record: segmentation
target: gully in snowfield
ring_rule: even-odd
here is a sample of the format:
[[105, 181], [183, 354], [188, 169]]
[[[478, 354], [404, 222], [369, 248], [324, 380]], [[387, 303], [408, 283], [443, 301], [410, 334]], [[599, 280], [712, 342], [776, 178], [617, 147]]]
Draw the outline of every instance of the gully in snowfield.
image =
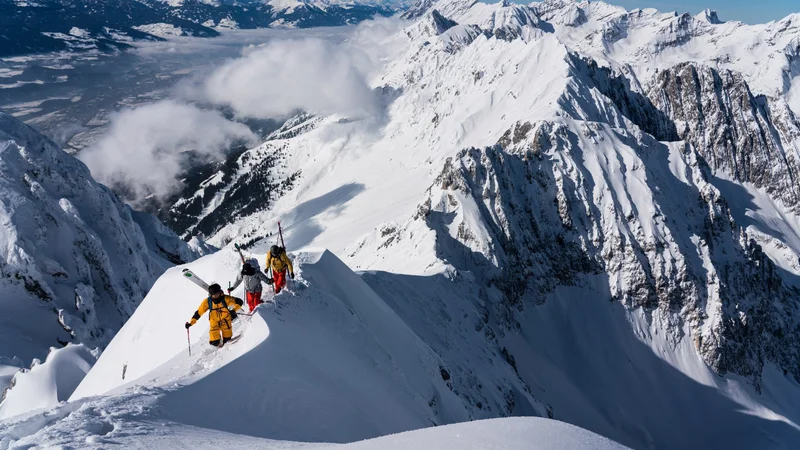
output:
[[228, 288], [228, 295], [243, 282], [246, 293], [246, 298], [250, 313], [254, 311], [258, 304], [264, 303], [261, 299], [262, 293], [262, 281], [268, 284], [272, 284], [273, 280], [267, 277], [264, 273], [259, 270], [257, 261], [253, 258], [249, 262], [245, 262], [240, 273], [237, 277], [232, 287]]
[[279, 293], [286, 285], [286, 273], [288, 269], [291, 278], [294, 279], [294, 273], [292, 264], [286, 253], [284, 248], [273, 244], [266, 257], [267, 270], [272, 269], [275, 293]]
[[232, 339], [232, 322], [237, 316], [236, 311], [242, 307], [243, 303], [241, 299], [224, 295], [222, 289], [219, 284], [211, 284], [208, 289], [209, 297], [202, 302], [190, 321], [185, 324], [186, 329], [195, 324], [200, 317], [208, 310], [210, 326], [209, 333], [210, 337], [209, 344], [216, 346], [220, 346], [220, 332], [222, 336], [222, 345]]

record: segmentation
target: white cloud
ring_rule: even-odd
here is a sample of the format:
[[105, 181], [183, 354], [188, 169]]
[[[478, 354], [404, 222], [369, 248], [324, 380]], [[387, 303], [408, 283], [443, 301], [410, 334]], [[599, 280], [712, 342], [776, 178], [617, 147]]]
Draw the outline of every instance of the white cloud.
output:
[[345, 51], [352, 55], [354, 61], [358, 68], [370, 78], [381, 72], [387, 64], [399, 56], [407, 47], [408, 41], [397, 33], [403, 28], [408, 26], [410, 22], [394, 18], [379, 18], [359, 23], [343, 44]]
[[207, 100], [213, 103], [228, 106], [242, 116], [265, 118], [283, 116], [299, 109], [321, 114], [341, 113], [347, 115], [376, 115], [380, 107], [362, 72], [357, 69], [350, 55], [343, 51], [342, 47], [323, 40], [307, 39], [308, 40], [275, 41], [225, 65], [212, 73], [203, 84], [203, 92]]
[[387, 45], [386, 40], [403, 23], [396, 20], [384, 19], [363, 23], [354, 29], [345, 42], [328, 39], [274, 39], [263, 45], [246, 48], [243, 57], [231, 61], [214, 71], [205, 79], [184, 92], [186, 97], [229, 107], [240, 116], [262, 118], [282, 117], [299, 110], [325, 115], [334, 113], [352, 117], [379, 117], [383, 112], [382, 102], [369, 83], [369, 79], [397, 50], [397, 45]]
[[[186, 102], [206, 104], [211, 109], [222, 106], [229, 108], [240, 117], [264, 118], [280, 118], [302, 110], [322, 115], [341, 114], [359, 123], [358, 131], [376, 131], [374, 119], [382, 119], [385, 110], [384, 100], [370, 86], [369, 80], [403, 48], [403, 42], [390, 39], [404, 23], [394, 19], [380, 19], [364, 22], [348, 30], [319, 28], [298, 33], [273, 31], [238, 34], [209, 41], [188, 39], [169, 43], [170, 48], [158, 43], [137, 50], [144, 57], [159, 55], [172, 48], [177, 53], [197, 53], [199, 48], [215, 58], [230, 51], [237, 42], [247, 44], [240, 56], [208, 72], [199, 71], [194, 78], [179, 85], [172, 94], [184, 101], [168, 100], [121, 111], [111, 117], [111, 124], [103, 138], [79, 154], [98, 181], [114, 187], [134, 205], [149, 195], [162, 199], [180, 188], [179, 178], [187, 168], [182, 152], [191, 149], [206, 157], [221, 158], [236, 140], [246, 140], [254, 144], [257, 139], [245, 125], [225, 119], [221, 114], [192, 106]], [[337, 132], [350, 132], [352, 128], [339, 126]], [[342, 137], [337, 133], [331, 140]]]
[[237, 141], [256, 142], [256, 137], [245, 125], [228, 120], [217, 112], [202, 110], [190, 105], [170, 100], [166, 100], [113, 114], [108, 131], [99, 141], [79, 154], [80, 159], [89, 167], [95, 179], [105, 184], [121, 188], [133, 202], [152, 194], [161, 199], [180, 187], [179, 177], [183, 169], [181, 152], [193, 150], [205, 157], [220, 157]]

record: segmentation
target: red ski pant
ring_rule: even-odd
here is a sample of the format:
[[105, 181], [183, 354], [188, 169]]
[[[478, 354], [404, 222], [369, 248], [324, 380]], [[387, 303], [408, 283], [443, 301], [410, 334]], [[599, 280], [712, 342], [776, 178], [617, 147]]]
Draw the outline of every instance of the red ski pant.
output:
[[246, 299], [250, 312], [254, 311], [257, 306], [263, 302], [261, 299], [262, 291], [258, 291], [256, 292], [246, 292]]
[[274, 287], [276, 294], [280, 292], [286, 285], [286, 271], [285, 269], [282, 271], [273, 271]]

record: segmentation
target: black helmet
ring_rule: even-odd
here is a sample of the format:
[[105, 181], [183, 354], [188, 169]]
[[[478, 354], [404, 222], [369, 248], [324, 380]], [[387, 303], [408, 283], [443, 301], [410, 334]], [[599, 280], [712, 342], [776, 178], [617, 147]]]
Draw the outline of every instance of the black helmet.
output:
[[220, 285], [215, 283], [209, 286], [208, 291], [209, 295], [212, 296], [215, 294], [220, 294], [224, 293]]
[[279, 246], [275, 245], [273, 245], [270, 250], [270, 252], [272, 256], [276, 256], [280, 255], [281, 251], [281, 249]]
[[242, 275], [250, 276], [254, 275], [256, 271], [253, 266], [249, 263], [244, 263], [241, 271]]

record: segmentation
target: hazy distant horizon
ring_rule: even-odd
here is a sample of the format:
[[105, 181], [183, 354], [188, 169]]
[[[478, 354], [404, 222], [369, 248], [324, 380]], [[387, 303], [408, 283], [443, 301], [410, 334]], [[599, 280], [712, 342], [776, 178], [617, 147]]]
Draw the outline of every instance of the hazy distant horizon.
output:
[[800, 2], [793, 0], [765, 0], [755, 3], [751, 1], [737, 0], [700, 0], [696, 1], [680, 0], [603, 0], [608, 3], [622, 6], [628, 9], [643, 8], [654, 8], [664, 12], [676, 11], [680, 13], [688, 12], [694, 15], [699, 13], [706, 9], [716, 10], [720, 19], [724, 21], [739, 21], [749, 24], [759, 24], [782, 19], [793, 13], [800, 13]]

